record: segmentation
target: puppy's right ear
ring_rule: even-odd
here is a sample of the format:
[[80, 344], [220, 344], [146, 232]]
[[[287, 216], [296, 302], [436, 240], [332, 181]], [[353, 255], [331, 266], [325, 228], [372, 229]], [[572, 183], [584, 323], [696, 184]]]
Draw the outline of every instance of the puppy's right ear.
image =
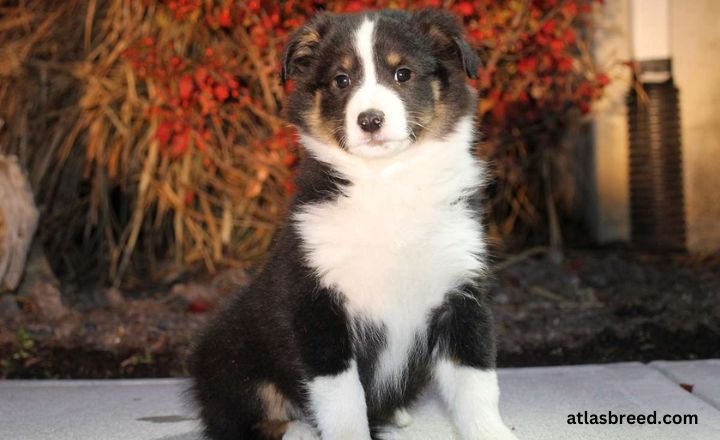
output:
[[281, 79], [284, 84], [290, 78], [303, 72], [315, 59], [322, 37], [325, 33], [331, 13], [320, 13], [293, 34], [288, 43], [285, 50], [282, 64]]
[[462, 26], [457, 17], [445, 10], [439, 9], [422, 9], [413, 13], [412, 18], [423, 34], [429, 36], [433, 46], [433, 50], [440, 59], [461, 67], [467, 76], [471, 78], [477, 78], [480, 60], [476, 52], [465, 38]]

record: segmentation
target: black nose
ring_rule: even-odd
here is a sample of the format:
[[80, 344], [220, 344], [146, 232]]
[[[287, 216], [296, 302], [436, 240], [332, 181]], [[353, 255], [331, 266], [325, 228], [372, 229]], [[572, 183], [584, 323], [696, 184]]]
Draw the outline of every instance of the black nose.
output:
[[380, 111], [376, 110], [369, 110], [363, 112], [359, 114], [357, 122], [361, 129], [366, 132], [371, 133], [375, 132], [380, 129], [384, 121], [384, 113]]

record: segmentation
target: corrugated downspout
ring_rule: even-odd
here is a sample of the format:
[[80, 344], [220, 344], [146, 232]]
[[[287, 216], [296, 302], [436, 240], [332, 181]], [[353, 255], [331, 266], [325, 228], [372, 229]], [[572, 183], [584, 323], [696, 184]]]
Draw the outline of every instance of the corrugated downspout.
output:
[[639, 246], [659, 250], [684, 250], [686, 246], [686, 233], [683, 184], [682, 148], [678, 89], [674, 86], [670, 59], [640, 62], [640, 90], [633, 88], [628, 97], [628, 107], [630, 150], [630, 212], [632, 241]]

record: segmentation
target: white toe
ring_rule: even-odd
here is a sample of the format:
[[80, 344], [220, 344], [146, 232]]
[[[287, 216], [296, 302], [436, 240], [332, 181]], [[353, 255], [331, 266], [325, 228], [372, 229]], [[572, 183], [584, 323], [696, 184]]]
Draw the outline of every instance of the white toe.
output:
[[405, 408], [398, 408], [395, 412], [393, 419], [393, 423], [397, 426], [402, 428], [409, 426], [412, 422], [412, 417], [409, 413]]
[[319, 434], [317, 432], [313, 427], [305, 423], [297, 421], [293, 421], [288, 424], [287, 430], [283, 436], [283, 440], [320, 440]]

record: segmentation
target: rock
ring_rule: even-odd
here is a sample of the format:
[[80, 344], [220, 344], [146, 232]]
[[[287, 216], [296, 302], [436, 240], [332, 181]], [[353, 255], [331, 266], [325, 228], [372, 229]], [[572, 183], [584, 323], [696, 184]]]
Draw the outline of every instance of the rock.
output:
[[24, 277], [17, 291], [18, 298], [25, 310], [38, 316], [39, 318], [54, 321], [66, 316], [70, 311], [63, 303], [60, 288], [60, 284], [53, 272], [41, 246], [36, 242], [32, 247], [28, 259]]
[[209, 307], [215, 304], [219, 301], [220, 297], [218, 289], [210, 285], [190, 282], [186, 284], [177, 284], [173, 286], [170, 292], [170, 297], [177, 303], [187, 308], [194, 304], [199, 304], [201, 303]]
[[34, 202], [34, 196], [28, 180], [16, 157], [0, 154], [0, 291], [7, 290], [16, 290], [22, 278], [27, 257], [37, 225], [39, 214]]
[[22, 281], [17, 289], [17, 294], [21, 301], [26, 297], [30, 296], [33, 291], [38, 288], [37, 285], [50, 285], [59, 290], [60, 283], [55, 276], [42, 248], [39, 243], [34, 243], [28, 257], [24, 276]]
[[119, 308], [125, 304], [125, 300], [123, 294], [121, 290], [115, 287], [112, 287], [105, 290], [105, 301], [108, 306], [112, 308]]
[[43, 319], [54, 321], [62, 318], [69, 314], [70, 311], [63, 303], [60, 291], [54, 283], [42, 281], [37, 281], [29, 283], [24, 287], [23, 298], [28, 303], [28, 307], [32, 313]]

